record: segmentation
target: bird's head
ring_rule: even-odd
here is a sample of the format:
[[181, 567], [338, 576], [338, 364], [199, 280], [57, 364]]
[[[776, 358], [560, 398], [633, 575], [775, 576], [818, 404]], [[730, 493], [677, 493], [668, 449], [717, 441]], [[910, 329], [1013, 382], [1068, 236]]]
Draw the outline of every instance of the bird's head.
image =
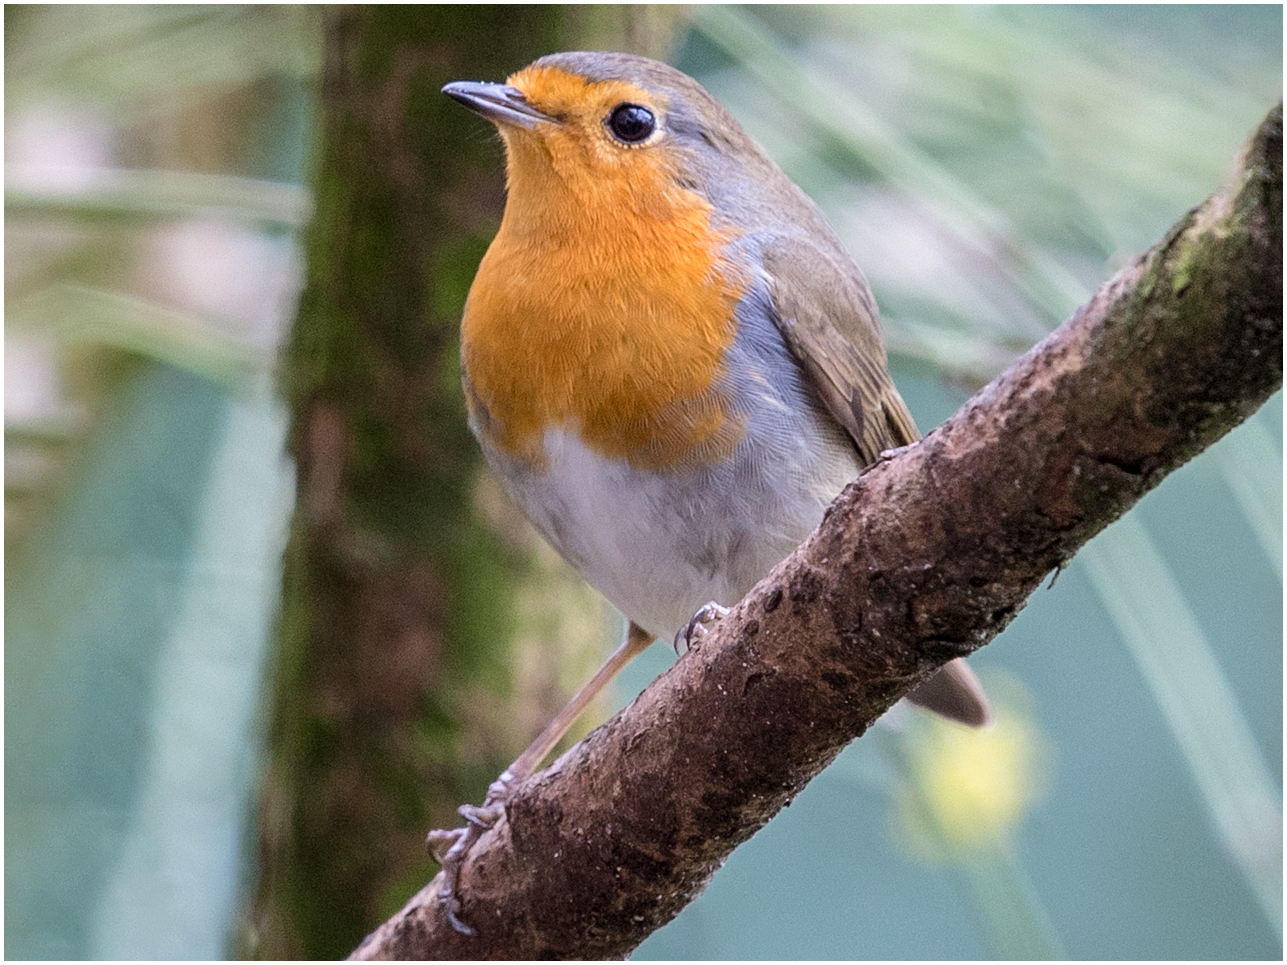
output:
[[[444, 92], [496, 125], [506, 145], [511, 199], [558, 197], [564, 206], [569, 195], [591, 204], [597, 199], [630, 197], [643, 205], [656, 205], [677, 192], [690, 192], [730, 214], [738, 207], [738, 197], [762, 196], [764, 186], [786, 178], [719, 103], [690, 77], [656, 60], [620, 53], [577, 52], [549, 55], [512, 75], [505, 83], [455, 82], [444, 87]], [[748, 181], [761, 186], [759, 191], [739, 187]]]

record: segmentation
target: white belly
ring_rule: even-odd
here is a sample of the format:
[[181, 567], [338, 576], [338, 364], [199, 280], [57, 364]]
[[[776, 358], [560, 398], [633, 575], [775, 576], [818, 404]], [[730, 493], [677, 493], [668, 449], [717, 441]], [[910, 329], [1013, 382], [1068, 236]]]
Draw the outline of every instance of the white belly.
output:
[[839, 428], [828, 420], [788, 418], [790, 431], [784, 431], [783, 414], [775, 413], [749, 427], [731, 457], [720, 465], [684, 474], [663, 474], [631, 468], [625, 461], [604, 458], [586, 447], [574, 431], [549, 429], [544, 436], [545, 471], [538, 474], [520, 470], [493, 452], [487, 453], [509, 491], [549, 541], [576, 569], [629, 619], [664, 640], [672, 639], [706, 601], [733, 604], [817, 526], [827, 505], [859, 471], [858, 458]]

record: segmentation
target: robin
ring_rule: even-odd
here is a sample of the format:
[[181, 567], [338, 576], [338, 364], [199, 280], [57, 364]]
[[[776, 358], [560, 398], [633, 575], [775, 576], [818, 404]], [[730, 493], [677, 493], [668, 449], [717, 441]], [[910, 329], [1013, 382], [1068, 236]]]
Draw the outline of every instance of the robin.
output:
[[[698, 83], [664, 63], [628, 54], [578, 52], [543, 57], [502, 83], [455, 82], [442, 91], [497, 126], [506, 149], [508, 194], [503, 220], [471, 286], [462, 321], [463, 379], [470, 424], [494, 472], [548, 542], [629, 619], [626, 640], [525, 753], [492, 785], [483, 808], [461, 808], [471, 827], [430, 836], [451, 882], [466, 849], [499, 812], [511, 788], [533, 772], [586, 705], [625, 663], [657, 638], [691, 642], [816, 528], [833, 498], [884, 450], [914, 443], [920, 435], [888, 372], [876, 303], [861, 273], [816, 206]], [[989, 720], [987, 699], [963, 660], [954, 660], [908, 696], [918, 704], [973, 726]]]

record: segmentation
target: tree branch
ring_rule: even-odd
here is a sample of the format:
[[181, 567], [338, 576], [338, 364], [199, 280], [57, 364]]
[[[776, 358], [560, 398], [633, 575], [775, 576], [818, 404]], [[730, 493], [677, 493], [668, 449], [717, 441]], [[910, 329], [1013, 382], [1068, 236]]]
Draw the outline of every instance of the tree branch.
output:
[[440, 875], [361, 945], [355, 958], [620, 958], [698, 895], [732, 849], [750, 837], [906, 691], [947, 660], [984, 646], [1007, 625], [1041, 581], [1170, 472], [1252, 414], [1282, 383], [1282, 104], [1253, 134], [1234, 184], [1190, 213], [1153, 249], [1099, 289], [1090, 303], [918, 444], [886, 455], [843, 491], [817, 532], [773, 571], [701, 642], [626, 709], [520, 788], [503, 819], [479, 840], [461, 874], [462, 916], [478, 933], [469, 938], [452, 930], [436, 901]]

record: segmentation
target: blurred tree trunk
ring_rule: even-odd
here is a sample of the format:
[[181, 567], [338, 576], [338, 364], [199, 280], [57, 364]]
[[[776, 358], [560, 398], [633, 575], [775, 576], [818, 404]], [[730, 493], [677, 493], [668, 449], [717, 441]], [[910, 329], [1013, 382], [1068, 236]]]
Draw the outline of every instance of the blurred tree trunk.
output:
[[[260, 812], [260, 880], [238, 950], [253, 957], [340, 958], [432, 876], [435, 866], [423, 846], [428, 828], [456, 824], [455, 806], [482, 798], [486, 786], [562, 703], [565, 693], [603, 654], [603, 605], [535, 539], [493, 484], [480, 481], [481, 457], [466, 427], [459, 384], [458, 323], [468, 285], [503, 210], [501, 146], [484, 124], [438, 92], [451, 79], [501, 79], [541, 54], [575, 47], [612, 47], [661, 54], [675, 18], [651, 7], [473, 6], [365, 6], [336, 9], [328, 21], [314, 190], [317, 206], [308, 240], [307, 285], [283, 361], [282, 386], [293, 413], [291, 446], [298, 472], [297, 504], [285, 564], [279, 646], [271, 699], [269, 755]], [[558, 667], [572, 658], [580, 663], [564, 683]]]

